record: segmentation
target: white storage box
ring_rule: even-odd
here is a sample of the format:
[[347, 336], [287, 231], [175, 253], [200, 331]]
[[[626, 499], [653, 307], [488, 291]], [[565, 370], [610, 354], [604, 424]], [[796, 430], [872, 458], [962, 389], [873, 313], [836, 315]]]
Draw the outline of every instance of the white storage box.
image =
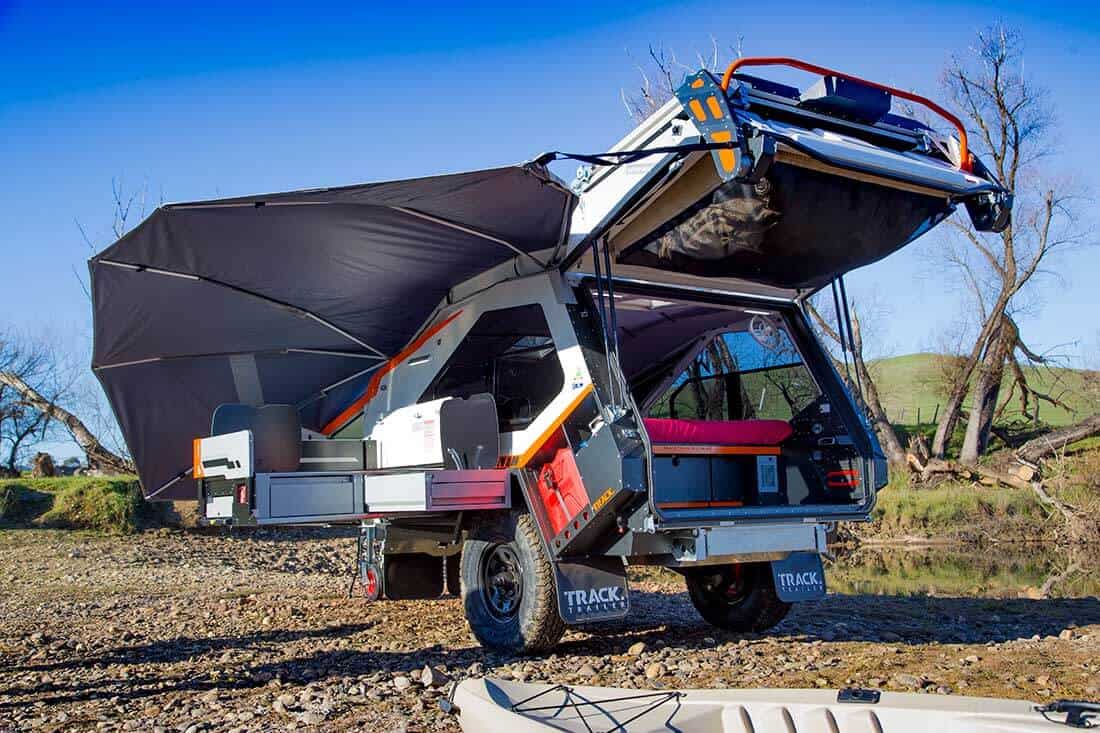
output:
[[383, 469], [422, 466], [443, 465], [442, 445], [440, 430], [440, 413], [442, 405], [449, 397], [434, 401], [400, 408], [387, 415], [375, 425], [368, 438], [377, 442], [378, 458], [378, 467]]

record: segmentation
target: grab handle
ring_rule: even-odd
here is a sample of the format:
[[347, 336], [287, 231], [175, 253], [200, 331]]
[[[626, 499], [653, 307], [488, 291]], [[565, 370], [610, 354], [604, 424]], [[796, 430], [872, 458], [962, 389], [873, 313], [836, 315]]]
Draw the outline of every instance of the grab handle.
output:
[[967, 173], [972, 172], [972, 161], [969, 153], [967, 132], [960, 119], [934, 102], [917, 94], [871, 81], [849, 74], [788, 57], [746, 57], [735, 60], [726, 70], [720, 86], [723, 91], [727, 91], [733, 76], [740, 68], [747, 66], [787, 66], [801, 70], [826, 76], [835, 76], [865, 85], [922, 105], [931, 110], [952, 124], [958, 132], [960, 159], [958, 168]]

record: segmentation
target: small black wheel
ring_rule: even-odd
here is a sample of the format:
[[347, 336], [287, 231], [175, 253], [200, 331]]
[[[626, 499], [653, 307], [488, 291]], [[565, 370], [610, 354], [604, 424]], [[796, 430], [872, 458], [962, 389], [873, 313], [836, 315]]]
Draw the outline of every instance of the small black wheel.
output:
[[386, 597], [392, 600], [406, 600], [436, 598], [442, 594], [443, 584], [441, 558], [425, 553], [386, 553], [383, 560], [384, 580], [383, 587]]
[[539, 653], [553, 648], [563, 635], [565, 627], [558, 611], [554, 571], [544, 550], [533, 518], [528, 513], [517, 517], [511, 532], [494, 523], [472, 529], [461, 553], [461, 590], [466, 616], [475, 637], [485, 648], [516, 653]]
[[383, 587], [381, 571], [375, 563], [366, 563], [363, 568], [360, 574], [360, 584], [363, 591], [363, 597], [369, 601], [376, 601], [381, 598]]
[[461, 591], [461, 584], [460, 580], [461, 568], [461, 552], [446, 556], [445, 563], [446, 575], [445, 590], [448, 595], [460, 595]]
[[695, 608], [708, 623], [726, 630], [740, 632], [762, 632], [777, 625], [789, 612], [791, 604], [781, 601], [776, 595], [770, 563], [760, 562], [704, 567], [692, 569], [685, 573], [688, 593]]

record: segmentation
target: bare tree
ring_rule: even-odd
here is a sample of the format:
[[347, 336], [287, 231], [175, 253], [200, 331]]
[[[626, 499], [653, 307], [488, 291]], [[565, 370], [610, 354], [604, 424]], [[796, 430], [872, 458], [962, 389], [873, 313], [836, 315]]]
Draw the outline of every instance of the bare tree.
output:
[[[84, 452], [90, 469], [110, 473], [131, 473], [135, 470], [132, 461], [108, 448], [86, 424], [64, 405], [75, 397], [73, 373], [64, 367], [56, 352], [41, 344], [28, 346], [26, 341], [9, 336], [0, 340], [0, 396], [7, 395], [0, 403], [15, 404], [21, 416], [15, 424], [34, 424], [34, 430], [23, 435], [14, 449], [17, 457], [27, 438], [38, 432], [40, 440], [45, 438], [47, 429], [64, 430]], [[14, 434], [18, 439], [22, 432]]]
[[[851, 342], [850, 354], [855, 378], [847, 380], [852, 391], [857, 394], [866, 407], [874, 430], [890, 464], [895, 468], [904, 467], [907, 462], [907, 456], [882, 404], [876, 383], [864, 356], [864, 339], [863, 328], [857, 310], [853, 306], [850, 310], [851, 322]], [[825, 318], [811, 301], [806, 301], [805, 308], [815, 322], [820, 332], [838, 346], [847, 341], [841, 339], [841, 331], [839, 313], [831, 321]], [[845, 373], [840, 363], [835, 363], [841, 373]]]
[[[690, 66], [679, 61], [675, 52], [667, 50], [662, 46], [648, 48], [648, 62], [635, 64], [640, 76], [640, 84], [636, 91], [629, 93], [624, 89], [619, 93], [628, 114], [635, 123], [641, 123], [672, 98], [686, 74], [704, 69], [717, 73], [725, 67], [717, 40], [712, 36], [710, 51], [696, 54], [695, 65]], [[727, 49], [734, 59], [742, 55], [742, 39], [738, 38], [737, 46]]]
[[[121, 238], [137, 223], [145, 219], [152, 209], [164, 203], [163, 190], [155, 204], [151, 199], [151, 193], [148, 180], [144, 180], [140, 187], [129, 190], [122, 178], [116, 177], [111, 180], [113, 208], [110, 232], [114, 240]], [[83, 243], [91, 256], [97, 254], [100, 248], [81, 221], [78, 219], [74, 220]], [[86, 272], [79, 270], [74, 266], [72, 271], [81, 289], [90, 302], [91, 294]]]
[[[44, 440], [51, 427], [49, 418], [36, 410], [25, 401], [20, 393], [3, 382], [0, 382], [0, 475], [14, 476], [18, 474], [18, 465], [26, 454], [31, 443]], [[37, 380], [47, 376], [45, 351], [36, 346], [20, 347], [13, 336], [0, 333], [0, 373], [10, 373], [26, 380]]]
[[948, 263], [958, 271], [981, 317], [981, 325], [974, 343], [956, 363], [957, 371], [933, 439], [932, 454], [942, 458], [959, 421], [968, 393], [973, 397], [960, 461], [973, 464], [987, 445], [1007, 366], [1024, 399], [1025, 409], [1039, 401], [1056, 402], [1056, 398], [1033, 389], [1017, 355], [1032, 363], [1045, 363], [1049, 360], [1026, 345], [1013, 319], [1025, 289], [1042, 270], [1052, 253], [1083, 241], [1075, 210], [1078, 198], [1067, 183], [1042, 176], [1038, 163], [1051, 152], [1049, 143], [1053, 117], [1044, 94], [1024, 73], [1021, 35], [1000, 25], [978, 34], [977, 45], [965, 55], [952, 58], [942, 76], [942, 87], [968, 124], [976, 147], [1004, 185], [1017, 194], [1013, 222], [1000, 234], [981, 234], [959, 216], [950, 220], [958, 238], [947, 252]]

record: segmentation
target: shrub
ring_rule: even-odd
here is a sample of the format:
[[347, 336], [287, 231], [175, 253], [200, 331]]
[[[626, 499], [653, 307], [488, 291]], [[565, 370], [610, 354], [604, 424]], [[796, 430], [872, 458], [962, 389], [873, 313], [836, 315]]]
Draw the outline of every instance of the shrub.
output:
[[110, 534], [127, 534], [135, 532], [145, 523], [148, 514], [138, 482], [131, 478], [81, 478], [59, 481], [52, 507], [39, 519], [42, 523], [50, 526], [79, 529], [87, 529]]

